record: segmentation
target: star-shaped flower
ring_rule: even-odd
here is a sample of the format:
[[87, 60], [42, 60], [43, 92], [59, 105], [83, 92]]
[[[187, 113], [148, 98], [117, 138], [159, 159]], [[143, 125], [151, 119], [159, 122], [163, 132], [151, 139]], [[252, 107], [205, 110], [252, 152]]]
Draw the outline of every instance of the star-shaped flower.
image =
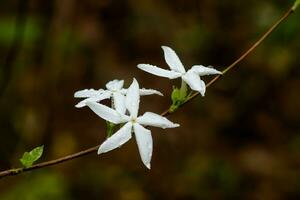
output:
[[148, 64], [138, 64], [138, 68], [147, 72], [158, 76], [165, 77], [171, 79], [175, 79], [181, 77], [183, 81], [187, 83], [190, 87], [191, 89], [199, 92], [203, 96], [204, 96], [206, 89], [206, 87], [204, 81], [200, 79], [200, 76], [208, 75], [221, 74], [223, 73], [210, 67], [206, 67], [201, 65], [194, 65], [190, 70], [186, 71], [184, 67], [176, 53], [171, 48], [166, 46], [162, 46], [162, 48], [164, 52], [164, 56], [167, 63], [171, 70], [167, 70]]
[[94, 101], [87, 101], [86, 104], [88, 106], [99, 116], [109, 122], [116, 124], [121, 124], [126, 123], [118, 131], [101, 144], [98, 150], [98, 154], [104, 153], [112, 150], [122, 145], [128, 141], [132, 136], [132, 132], [134, 132], [138, 147], [141, 159], [145, 166], [150, 170], [150, 163], [152, 155], [153, 145], [151, 131], [145, 128], [144, 126], [151, 126], [163, 128], [174, 128], [179, 126], [179, 124], [176, 124], [170, 121], [166, 118], [154, 113], [150, 112], [145, 112], [142, 116], [138, 116], [139, 105], [140, 97], [140, 93], [139, 86], [138, 82], [134, 79], [132, 83], [128, 89], [126, 94], [125, 101], [126, 109], [129, 111], [130, 115], [126, 115], [104, 105], [97, 103]]
[[[107, 90], [100, 89], [98, 90], [90, 89], [86, 89], [75, 92], [74, 97], [79, 98], [86, 98], [78, 103], [75, 107], [80, 108], [86, 106], [86, 102], [89, 101], [98, 102], [102, 100], [112, 98], [112, 103], [116, 109], [119, 112], [124, 114], [126, 110], [124, 102], [125, 102], [125, 94], [127, 93], [127, 89], [123, 89], [124, 81], [125, 80], [115, 80], [108, 82], [106, 85]], [[163, 96], [163, 94], [158, 91], [151, 89], [144, 89], [144, 88], [139, 90], [139, 94], [142, 95], [150, 95], [155, 94]]]

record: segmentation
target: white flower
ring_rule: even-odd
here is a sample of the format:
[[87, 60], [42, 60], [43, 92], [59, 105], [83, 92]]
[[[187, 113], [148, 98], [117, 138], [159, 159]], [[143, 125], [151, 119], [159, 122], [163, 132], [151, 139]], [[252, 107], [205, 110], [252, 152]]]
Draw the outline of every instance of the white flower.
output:
[[132, 132], [134, 132], [138, 147], [139, 151], [142, 161], [146, 167], [150, 169], [150, 163], [152, 155], [153, 145], [151, 131], [145, 128], [144, 126], [153, 126], [163, 128], [172, 128], [180, 126], [170, 121], [166, 118], [154, 113], [150, 112], [145, 112], [143, 116], [138, 116], [139, 105], [140, 97], [139, 87], [138, 82], [134, 79], [130, 87], [128, 88], [126, 97], [125, 98], [125, 103], [126, 107], [130, 114], [131, 115], [126, 115], [104, 105], [97, 103], [93, 101], [87, 101], [86, 104], [88, 106], [99, 116], [109, 122], [116, 124], [121, 124], [126, 123], [118, 131], [101, 144], [98, 150], [98, 154], [104, 153], [112, 150], [122, 145], [128, 141], [132, 136]]
[[[124, 102], [125, 102], [125, 96], [123, 96], [127, 93], [127, 89], [123, 89], [124, 81], [122, 80], [115, 80], [108, 82], [106, 85], [107, 90], [100, 89], [98, 90], [90, 89], [86, 89], [75, 92], [74, 97], [79, 98], [86, 98], [78, 103], [75, 107], [80, 108], [85, 106], [87, 101], [99, 102], [100, 101], [106, 99], [112, 98], [112, 100], [113, 104], [117, 111], [124, 114], [126, 110]], [[142, 95], [150, 95], [155, 94], [163, 96], [161, 92], [151, 89], [144, 89], [144, 88], [139, 90], [139, 94]]]
[[192, 66], [192, 68], [186, 72], [186, 71], [183, 65], [175, 52], [171, 48], [166, 46], [162, 46], [162, 48], [164, 52], [164, 56], [167, 63], [171, 70], [167, 70], [148, 64], [138, 64], [138, 68], [147, 72], [158, 76], [165, 77], [171, 79], [175, 79], [181, 77], [183, 81], [187, 83], [190, 87], [191, 89], [199, 92], [203, 96], [204, 96], [206, 88], [204, 81], [200, 79], [200, 76], [217, 74], [221, 74], [223, 73], [210, 67], [206, 67], [201, 65], [196, 65]]

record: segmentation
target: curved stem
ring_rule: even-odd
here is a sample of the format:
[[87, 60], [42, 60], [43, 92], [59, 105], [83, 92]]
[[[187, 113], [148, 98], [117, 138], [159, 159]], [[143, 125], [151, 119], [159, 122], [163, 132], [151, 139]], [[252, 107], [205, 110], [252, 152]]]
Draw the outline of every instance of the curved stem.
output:
[[48, 166], [56, 165], [57, 164], [83, 156], [89, 154], [93, 152], [96, 152], [100, 145], [99, 145], [92, 147], [82, 151], [69, 155], [56, 159], [48, 161], [33, 165], [31, 167], [25, 168], [17, 168], [4, 171], [0, 172], [0, 178], [7, 176], [11, 176], [19, 174], [23, 172], [30, 171]]
[[[11, 169], [0, 172], [0, 178], [8, 176], [13, 176], [28, 171], [30, 171], [41, 168], [54, 165], [86, 155], [95, 152], [99, 147], [99, 145], [87, 149], [70, 155], [69, 155], [53, 160], [48, 161], [33, 165], [33, 166], [26, 168], [19, 168]], [[260, 44], [273, 32], [275, 28], [277, 28], [280, 24], [282, 22], [291, 14], [295, 11], [294, 10], [292, 6], [288, 11], [267, 30], [251, 47], [236, 60], [229, 66], [224, 70], [223, 71], [223, 75], [233, 68], [245, 58]], [[211, 86], [214, 83], [219, 79], [220, 79], [222, 75], [219, 75], [215, 77], [205, 86], [207, 87]], [[184, 103], [181, 106], [186, 104], [199, 95], [198, 91], [197, 93], [195, 93]], [[161, 116], [166, 116], [170, 114], [169, 110], [165, 110], [165, 111], [161, 113]]]

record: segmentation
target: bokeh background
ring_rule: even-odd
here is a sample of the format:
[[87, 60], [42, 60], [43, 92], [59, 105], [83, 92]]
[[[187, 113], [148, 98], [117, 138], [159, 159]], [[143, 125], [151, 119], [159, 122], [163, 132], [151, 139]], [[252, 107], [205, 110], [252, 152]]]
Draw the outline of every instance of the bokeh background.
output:
[[[53, 159], [97, 145], [105, 140], [105, 123], [87, 108], [77, 109], [73, 106], [80, 100], [72, 98], [75, 91], [86, 88], [102, 88], [111, 79], [125, 79], [126, 87], [132, 82], [132, 77], [136, 77], [142, 87], [160, 89], [166, 97], [150, 96], [142, 98], [141, 113], [147, 110], [160, 113], [170, 105], [171, 87], [180, 83], [144, 73], [136, 68], [137, 63], [150, 63], [167, 68], [160, 45], [167, 45], [175, 49], [187, 69], [194, 64], [212, 65], [221, 70], [234, 61], [245, 50], [276, 20], [292, 5], [293, 1], [279, 0], [243, 1], [219, 0], [126, 0], [59, 0], [49, 1], [27, 0], [2, 0], [0, 10], [0, 92], [1, 96], [0, 119], [0, 170], [20, 166], [19, 159], [25, 151], [44, 144], [45, 152], [40, 161]], [[181, 128], [164, 130], [151, 127], [154, 140], [152, 167], [150, 171], [143, 166], [134, 139], [119, 149], [100, 156], [93, 154], [58, 165], [0, 180], [0, 200], [44, 200], [122, 199], [126, 200], [171, 199], [300, 199], [300, 67], [299, 63], [300, 41], [300, 13], [295, 13], [254, 52], [234, 69], [207, 90], [205, 98], [198, 97], [169, 118], [173, 121], [181, 123]], [[207, 82], [212, 77], [204, 77]]]

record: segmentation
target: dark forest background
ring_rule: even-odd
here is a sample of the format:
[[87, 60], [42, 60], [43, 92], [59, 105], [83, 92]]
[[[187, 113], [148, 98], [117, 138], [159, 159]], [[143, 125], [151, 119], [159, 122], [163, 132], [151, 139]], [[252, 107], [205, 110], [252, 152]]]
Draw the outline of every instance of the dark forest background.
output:
[[[171, 87], [179, 82], [153, 76], [136, 68], [137, 63], [150, 63], [167, 68], [160, 45], [167, 45], [175, 49], [187, 69], [194, 64], [212, 65], [221, 70], [233, 62], [275, 21], [292, 5], [293, 1], [279, 0], [243, 1], [223, 0], [140, 0], [58, 0], [54, 1], [24, 0], [1, 0], [0, 12], [0, 170], [21, 166], [18, 160], [26, 150], [45, 144], [45, 152], [41, 161], [57, 158], [101, 143], [105, 138], [105, 123], [87, 108], [77, 109], [73, 106], [79, 101], [73, 98], [74, 91], [86, 88], [102, 88], [111, 79], [124, 79], [127, 87], [135, 76], [142, 87], [158, 89], [164, 93], [165, 97], [150, 96], [142, 98], [141, 113], [148, 110], [159, 113], [170, 106]], [[154, 140], [152, 168], [149, 172], [141, 163], [135, 140], [131, 141], [119, 149], [100, 156], [93, 154], [58, 165], [0, 180], [0, 200], [44, 200], [122, 199], [126, 200], [169, 199], [256, 199], [261, 200], [300, 199], [300, 67], [299, 63], [300, 41], [299, 13], [295, 13], [285, 22], [253, 53], [233, 70], [208, 89], [205, 98], [198, 97], [169, 118], [173, 121], [181, 123], [180, 128], [166, 130], [151, 128]], [[207, 82], [211, 77], [204, 77]]]

